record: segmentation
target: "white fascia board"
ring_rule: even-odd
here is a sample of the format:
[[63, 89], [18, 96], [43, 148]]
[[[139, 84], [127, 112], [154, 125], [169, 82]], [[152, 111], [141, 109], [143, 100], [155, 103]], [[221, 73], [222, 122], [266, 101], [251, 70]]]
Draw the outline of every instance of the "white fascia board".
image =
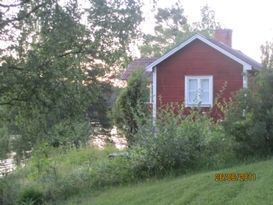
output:
[[211, 42], [202, 36], [198, 34], [196, 34], [190, 38], [182, 43], [178, 46], [173, 49], [147, 66], [146, 69], [147, 71], [151, 72], [153, 68], [154, 67], [172, 55], [190, 43], [196, 39], [198, 39], [215, 49], [223, 54], [237, 62], [242, 65], [243, 65], [244, 70], [251, 70], [252, 68], [253, 67], [244, 61], [233, 55], [227, 51], [223, 49], [215, 44]]
[[171, 50], [167, 53], [156, 60], [152, 63], [147, 66], [146, 69], [147, 71], [151, 72], [153, 68], [154, 67], [160, 63], [164, 60], [166, 59], [181, 49], [185, 46], [187, 45], [197, 38], [198, 34], [196, 34], [190, 38], [182, 43], [178, 46]]
[[203, 37], [199, 35], [197, 38], [213, 48], [230, 58], [235, 61], [244, 66], [242, 67], [244, 68], [251, 69], [251, 65], [250, 65], [244, 61], [233, 55], [227, 51], [223, 49], [215, 44], [214, 44], [208, 40]]

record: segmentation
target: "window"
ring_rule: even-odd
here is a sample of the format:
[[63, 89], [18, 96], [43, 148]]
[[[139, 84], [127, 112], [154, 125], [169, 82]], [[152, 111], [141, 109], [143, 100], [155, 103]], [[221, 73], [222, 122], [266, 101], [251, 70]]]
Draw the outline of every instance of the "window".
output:
[[212, 107], [213, 101], [213, 77], [211, 76], [185, 76], [185, 106], [188, 107], [198, 106], [203, 107]]

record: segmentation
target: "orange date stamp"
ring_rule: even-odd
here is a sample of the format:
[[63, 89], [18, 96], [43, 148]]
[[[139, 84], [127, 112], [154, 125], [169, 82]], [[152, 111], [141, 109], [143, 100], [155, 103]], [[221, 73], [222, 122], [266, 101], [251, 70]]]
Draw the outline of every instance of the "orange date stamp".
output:
[[255, 181], [256, 179], [256, 175], [255, 173], [245, 172], [239, 173], [232, 172], [228, 173], [216, 173], [215, 176], [215, 181], [219, 182], [230, 181]]

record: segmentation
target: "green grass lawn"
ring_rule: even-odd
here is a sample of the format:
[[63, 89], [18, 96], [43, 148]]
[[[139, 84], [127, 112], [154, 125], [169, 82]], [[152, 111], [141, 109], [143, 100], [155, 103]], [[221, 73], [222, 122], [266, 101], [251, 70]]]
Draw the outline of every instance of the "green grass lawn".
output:
[[[154, 180], [133, 185], [111, 188], [99, 193], [87, 193], [77, 196], [66, 201], [59, 202], [56, 204], [73, 205], [71, 204], [82, 205], [159, 205], [202, 204], [217, 205], [224, 204], [249, 205], [264, 204], [266, 205], [273, 204], [273, 160], [264, 161], [222, 170], [190, 175], [174, 178], [167, 178], [160, 180]], [[215, 173], [232, 173], [230, 172], [241, 173], [250, 172], [256, 174], [256, 180], [248, 181], [231, 181], [215, 182]]]

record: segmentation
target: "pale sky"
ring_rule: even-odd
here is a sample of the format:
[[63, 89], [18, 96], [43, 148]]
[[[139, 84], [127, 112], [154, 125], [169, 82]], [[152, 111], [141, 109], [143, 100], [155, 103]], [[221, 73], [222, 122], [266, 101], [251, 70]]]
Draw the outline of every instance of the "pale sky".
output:
[[[211, 9], [215, 11], [216, 22], [217, 20], [223, 28], [228, 28], [233, 30], [233, 48], [238, 49], [259, 62], [261, 55], [260, 46], [266, 42], [264, 41], [273, 41], [273, 0], [180, 0], [185, 12], [185, 14], [190, 22], [196, 21], [200, 21], [200, 9], [207, 4]], [[151, 11], [152, 9], [152, 4], [153, 0], [143, 0], [144, 3], [143, 14], [147, 20], [142, 25], [144, 32], [150, 32], [154, 26], [152, 19], [153, 15]], [[178, 0], [156, 0], [158, 3], [158, 7], [169, 7]], [[81, 0], [81, 3], [86, 4], [87, 0]], [[9, 2], [14, 0], [1, 0], [4, 2]]]
[[[200, 17], [200, 11], [201, 7], [207, 4], [211, 9], [215, 11], [216, 22], [217, 20], [223, 28], [229, 28], [233, 30], [233, 48], [238, 49], [254, 59], [260, 62], [261, 53], [260, 50], [260, 46], [266, 42], [264, 41], [273, 41], [273, 0], [181, 0], [186, 15], [190, 21], [198, 21]], [[145, 31], [149, 32], [153, 26], [151, 20], [151, 6], [150, 4], [152, 0], [148, 0], [145, 2], [144, 15], [147, 16], [146, 21], [143, 27]], [[168, 7], [177, 1], [175, 0], [158, 0], [158, 7]]]

